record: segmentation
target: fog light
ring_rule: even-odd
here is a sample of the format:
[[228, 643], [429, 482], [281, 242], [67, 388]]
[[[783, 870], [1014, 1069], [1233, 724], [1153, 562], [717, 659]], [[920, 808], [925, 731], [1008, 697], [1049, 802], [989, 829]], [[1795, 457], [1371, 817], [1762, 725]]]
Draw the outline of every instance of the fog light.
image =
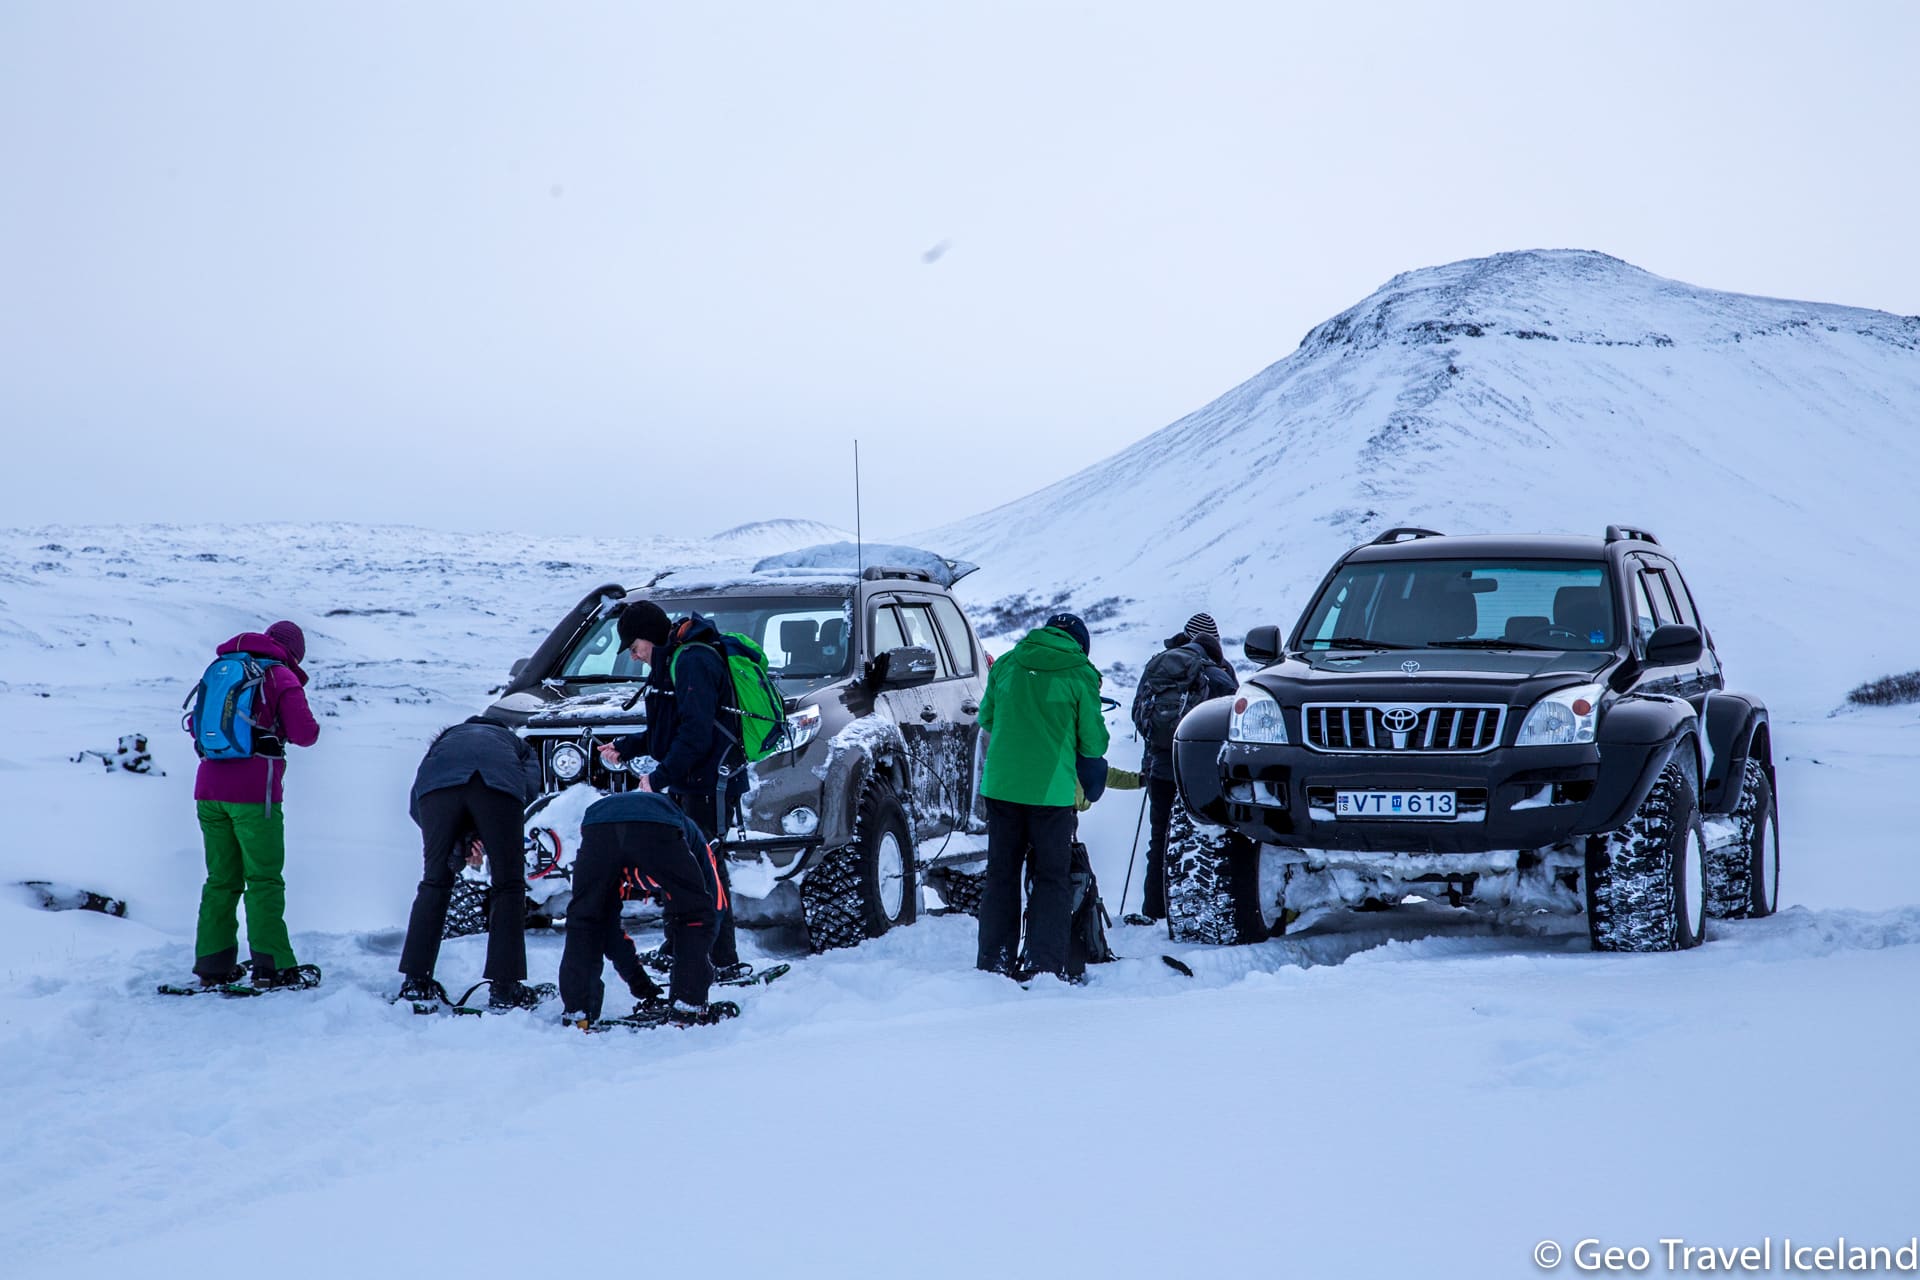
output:
[[789, 810], [781, 820], [782, 829], [786, 834], [796, 836], [811, 836], [818, 828], [818, 813], [805, 805]]
[[554, 773], [560, 780], [569, 782], [580, 776], [586, 765], [586, 755], [574, 744], [563, 744], [555, 748], [550, 758], [550, 763]]
[[657, 760], [649, 755], [642, 755], [628, 762], [626, 768], [632, 776], [639, 777], [651, 774], [658, 766]]

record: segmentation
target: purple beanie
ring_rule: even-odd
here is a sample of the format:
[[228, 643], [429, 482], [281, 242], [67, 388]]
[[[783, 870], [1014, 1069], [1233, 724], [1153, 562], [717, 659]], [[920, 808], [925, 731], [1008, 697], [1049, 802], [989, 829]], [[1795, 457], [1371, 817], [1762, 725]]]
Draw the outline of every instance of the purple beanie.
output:
[[267, 636], [279, 644], [296, 664], [304, 660], [306, 645], [303, 630], [296, 624], [285, 619], [272, 624], [266, 631]]

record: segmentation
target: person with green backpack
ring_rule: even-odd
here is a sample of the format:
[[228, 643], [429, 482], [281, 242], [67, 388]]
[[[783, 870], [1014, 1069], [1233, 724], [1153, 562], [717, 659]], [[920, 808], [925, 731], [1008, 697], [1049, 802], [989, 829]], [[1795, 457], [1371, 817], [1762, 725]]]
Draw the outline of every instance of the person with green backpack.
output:
[[[737, 678], [732, 652], [748, 643], [738, 637], [724, 636], [710, 620], [694, 613], [675, 622], [652, 600], [628, 602], [617, 621], [619, 639], [634, 660], [650, 665], [645, 695], [647, 729], [601, 746], [601, 758], [611, 768], [648, 754], [660, 763], [638, 783], [642, 790], [667, 794], [712, 841], [721, 837], [748, 784], [747, 762], [756, 749], [763, 755], [770, 730], [760, 722], [770, 713], [757, 708], [750, 722], [741, 705], [752, 700], [752, 681]], [[717, 859], [728, 906], [721, 913], [712, 959], [720, 977], [727, 977], [740, 967], [726, 858]], [[784, 712], [779, 713], [779, 728], [784, 731]]]

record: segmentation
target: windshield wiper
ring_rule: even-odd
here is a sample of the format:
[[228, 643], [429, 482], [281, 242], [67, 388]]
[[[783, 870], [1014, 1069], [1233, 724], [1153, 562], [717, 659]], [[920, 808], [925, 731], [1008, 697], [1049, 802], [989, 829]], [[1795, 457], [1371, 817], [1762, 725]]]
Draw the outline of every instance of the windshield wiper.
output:
[[1498, 638], [1488, 637], [1429, 641], [1428, 648], [1462, 648], [1567, 652], [1555, 646]]
[[1414, 648], [1419, 646], [1365, 639], [1354, 637], [1337, 637], [1323, 642], [1315, 642], [1332, 649], [1397, 650]]

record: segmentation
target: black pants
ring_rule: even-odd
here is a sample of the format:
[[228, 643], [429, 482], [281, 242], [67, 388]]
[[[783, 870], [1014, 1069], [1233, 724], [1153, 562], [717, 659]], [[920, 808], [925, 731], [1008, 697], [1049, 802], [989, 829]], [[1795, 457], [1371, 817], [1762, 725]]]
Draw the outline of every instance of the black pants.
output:
[[1169, 825], [1177, 795], [1177, 787], [1172, 779], [1149, 778], [1146, 782], [1150, 808], [1150, 835], [1145, 872], [1143, 914], [1155, 920], [1163, 919], [1167, 915], [1166, 892], [1166, 855]]
[[725, 891], [719, 886], [716, 862], [704, 848], [690, 851], [679, 829], [655, 823], [622, 822], [585, 825], [573, 873], [573, 888], [559, 977], [560, 993], [566, 1010], [599, 1018], [604, 1000], [603, 958], [610, 959], [632, 989], [645, 980], [633, 944], [622, 928], [620, 913], [624, 896], [649, 896], [664, 909], [666, 936], [674, 955], [670, 993], [674, 1000], [704, 1006], [714, 975], [712, 957]]
[[418, 801], [423, 840], [423, 875], [413, 904], [398, 969], [411, 978], [429, 978], [434, 972], [454, 881], [466, 853], [460, 838], [476, 832], [485, 846], [491, 878], [487, 952], [484, 976], [493, 981], [520, 981], [526, 977], [525, 927], [526, 897], [523, 809], [518, 797], [486, 787], [477, 774], [461, 785], [429, 792]]
[[1019, 953], [1021, 890], [1024, 868], [1031, 861], [1033, 883], [1028, 912], [1027, 949], [1029, 965], [1037, 972], [1066, 973], [1071, 910], [1071, 847], [1076, 824], [1075, 808], [1025, 805], [988, 798], [985, 802], [988, 826], [988, 864], [980, 909], [977, 967], [991, 972], [1012, 973]]
[[[727, 904], [721, 912], [712, 949], [712, 961], [715, 966], [726, 967], [738, 963], [739, 959], [730, 874], [725, 855], [716, 850], [714, 861]], [[674, 791], [672, 798], [712, 842], [724, 834], [725, 818], [718, 805], [716, 793], [703, 793], [688, 796]], [[671, 935], [661, 949], [668, 955], [674, 954]]]

